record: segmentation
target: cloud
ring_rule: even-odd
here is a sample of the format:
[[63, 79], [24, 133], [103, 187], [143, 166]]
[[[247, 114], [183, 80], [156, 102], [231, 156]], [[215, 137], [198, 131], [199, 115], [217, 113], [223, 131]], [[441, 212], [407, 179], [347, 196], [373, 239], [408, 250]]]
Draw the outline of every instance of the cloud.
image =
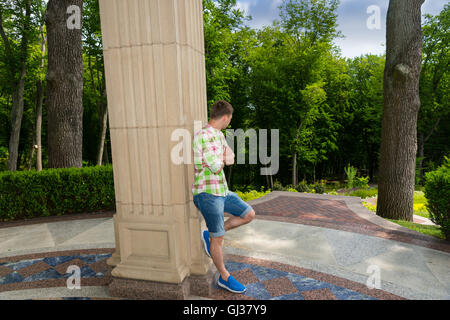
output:
[[[380, 54], [384, 54], [385, 48], [382, 44], [385, 44], [386, 30], [385, 31], [387, 10], [388, 10], [389, 0], [341, 0], [338, 10], [338, 28], [346, 38], [344, 39], [338, 39], [334, 42], [341, 47], [343, 56], [352, 57], [367, 53]], [[238, 4], [241, 8], [245, 8], [246, 14], [251, 15], [253, 19], [247, 23], [250, 27], [258, 29], [267, 25], [271, 25], [273, 20], [279, 19], [279, 11], [278, 7], [282, 4], [283, 0], [239, 0]], [[448, 0], [426, 0], [422, 7], [422, 14], [428, 13], [434, 15], [439, 14]], [[367, 27], [367, 21], [371, 15], [367, 13], [367, 8], [372, 5], [380, 7], [380, 29], [376, 29], [372, 30]]]

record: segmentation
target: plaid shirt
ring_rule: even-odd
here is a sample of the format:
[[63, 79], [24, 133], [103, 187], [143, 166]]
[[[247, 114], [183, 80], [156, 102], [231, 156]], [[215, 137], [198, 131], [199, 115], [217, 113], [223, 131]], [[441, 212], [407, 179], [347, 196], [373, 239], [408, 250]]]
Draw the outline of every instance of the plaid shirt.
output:
[[219, 173], [215, 174], [222, 166], [223, 162], [222, 157], [228, 144], [222, 132], [214, 128], [208, 123], [204, 128], [195, 133], [193, 141], [194, 159], [194, 168], [195, 178], [192, 187], [192, 193], [195, 195], [204, 192], [219, 196], [226, 196], [229, 190], [223, 169]]

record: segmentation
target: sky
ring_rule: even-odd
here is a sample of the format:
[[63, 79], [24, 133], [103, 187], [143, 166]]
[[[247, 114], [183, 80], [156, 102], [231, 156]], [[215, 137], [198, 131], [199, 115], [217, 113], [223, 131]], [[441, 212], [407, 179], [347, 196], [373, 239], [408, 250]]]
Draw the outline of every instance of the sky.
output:
[[[369, 53], [374, 54], [384, 54], [385, 50], [386, 34], [386, 18], [389, 0], [341, 0], [338, 10], [338, 29], [346, 38], [340, 38], [335, 40], [335, 44], [340, 47], [342, 56], [350, 58]], [[245, 22], [249, 26], [257, 29], [267, 25], [271, 25], [272, 21], [279, 19], [279, 11], [278, 7], [282, 2], [282, 0], [238, 0], [236, 5], [248, 15], [252, 16], [252, 20]], [[433, 15], [439, 14], [443, 9], [448, 0], [426, 0], [422, 6], [422, 14], [427, 13]], [[367, 12], [373, 5], [379, 13], [379, 28], [375, 24], [374, 28], [368, 28], [368, 20], [372, 25], [375, 20], [370, 18], [376, 16], [376, 11], [370, 10], [368, 14]]]

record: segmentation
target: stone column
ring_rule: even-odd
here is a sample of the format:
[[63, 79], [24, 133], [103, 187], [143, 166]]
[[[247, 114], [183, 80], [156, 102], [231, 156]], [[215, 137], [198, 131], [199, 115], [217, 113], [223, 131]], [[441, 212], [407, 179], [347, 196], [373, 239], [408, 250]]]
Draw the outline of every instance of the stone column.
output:
[[[116, 237], [116, 251], [108, 263], [115, 266], [112, 272], [113, 278], [109, 288], [111, 295], [130, 298], [183, 299], [190, 294], [208, 294], [214, 270], [211, 259], [204, 253], [200, 236], [202, 219], [192, 200], [191, 186], [194, 178], [193, 157], [191, 153], [193, 132], [207, 123], [207, 112], [202, 7], [202, 0], [99, 0], [100, 8], [112, 153], [116, 202], [116, 214], [114, 218]], [[174, 164], [171, 155], [182, 140], [177, 135], [172, 142], [172, 132], [182, 128], [191, 134], [185, 142], [188, 163]]]

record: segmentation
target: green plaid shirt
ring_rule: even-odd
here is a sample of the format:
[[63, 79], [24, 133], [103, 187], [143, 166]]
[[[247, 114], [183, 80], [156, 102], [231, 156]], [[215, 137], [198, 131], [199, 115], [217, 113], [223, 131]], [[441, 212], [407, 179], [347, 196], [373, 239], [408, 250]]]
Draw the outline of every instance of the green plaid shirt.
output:
[[195, 134], [193, 140], [194, 162], [194, 171], [195, 175], [194, 182], [192, 186], [192, 193], [195, 195], [204, 192], [219, 196], [226, 196], [229, 191], [223, 168], [218, 174], [217, 172], [222, 166], [223, 162], [222, 157], [228, 144], [222, 132], [213, 127], [209, 123]]

